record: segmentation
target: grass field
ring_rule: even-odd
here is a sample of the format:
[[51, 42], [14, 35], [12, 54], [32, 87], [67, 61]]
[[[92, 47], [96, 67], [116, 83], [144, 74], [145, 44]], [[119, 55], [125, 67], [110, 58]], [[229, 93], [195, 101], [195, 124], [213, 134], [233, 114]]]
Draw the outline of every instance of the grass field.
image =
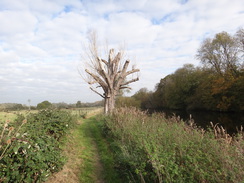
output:
[[103, 111], [103, 107], [91, 107], [87, 108], [80, 108], [68, 109], [66, 110], [71, 111], [72, 114], [77, 115], [81, 117], [85, 118], [101, 113]]
[[[101, 107], [91, 107], [87, 108], [80, 108], [68, 109], [64, 109], [62, 110], [69, 111], [74, 115], [76, 115], [85, 118], [89, 117], [102, 112], [103, 110], [103, 108]], [[10, 111], [6, 112], [0, 111], [0, 125], [4, 123], [8, 120], [10, 121], [14, 121], [16, 118], [18, 114], [22, 114], [22, 115], [26, 116], [30, 113], [36, 113], [39, 111], [37, 110], [22, 110], [18, 111]]]
[[36, 113], [39, 111], [37, 110], [30, 110], [32, 111], [26, 110], [22, 110], [18, 111], [11, 111], [5, 112], [1, 111], [0, 114], [0, 124], [1, 124], [8, 120], [10, 121], [14, 121], [16, 118], [18, 114], [22, 114], [22, 115], [26, 116], [30, 113]]

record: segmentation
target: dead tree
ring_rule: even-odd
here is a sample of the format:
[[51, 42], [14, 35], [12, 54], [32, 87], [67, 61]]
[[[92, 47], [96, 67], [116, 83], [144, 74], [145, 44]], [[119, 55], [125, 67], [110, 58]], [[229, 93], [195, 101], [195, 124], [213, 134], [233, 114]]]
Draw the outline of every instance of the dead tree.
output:
[[[122, 64], [122, 58], [121, 52], [118, 52], [115, 56], [114, 49], [110, 49], [109, 53], [108, 60], [105, 60], [97, 56], [97, 54], [93, 54], [93, 63], [92, 61], [93, 67], [93, 71], [86, 69], [85, 68], [86, 73], [92, 78], [88, 82], [89, 85], [97, 84], [96, 88], [101, 87], [104, 93], [103, 94], [97, 91], [94, 87], [90, 87], [90, 89], [99, 95], [104, 98], [105, 102], [104, 103], [104, 113], [107, 114], [111, 112], [114, 109], [115, 105], [115, 98], [117, 94], [119, 94], [120, 90], [125, 89], [132, 89], [127, 85], [131, 83], [139, 80], [139, 77], [133, 78], [129, 80], [126, 80], [127, 76], [140, 71], [139, 69], [132, 68], [132, 70], [128, 71], [127, 70], [130, 62], [131, 61], [127, 60]], [[121, 65], [122, 67], [119, 66]]]

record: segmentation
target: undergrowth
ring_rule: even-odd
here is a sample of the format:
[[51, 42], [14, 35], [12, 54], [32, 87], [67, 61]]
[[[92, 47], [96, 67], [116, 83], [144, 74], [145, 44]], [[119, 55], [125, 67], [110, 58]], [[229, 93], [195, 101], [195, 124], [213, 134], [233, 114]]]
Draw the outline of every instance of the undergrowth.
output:
[[104, 132], [108, 138], [113, 139], [110, 145], [113, 150], [116, 162], [115, 166], [123, 177], [127, 177], [128, 182], [160, 182], [158, 183], [167, 182], [199, 182], [204, 183], [209, 182], [213, 183], [224, 182], [228, 183], [241, 182], [244, 180], [244, 140], [243, 131], [240, 131], [236, 136], [232, 137], [225, 132], [223, 128], [217, 126], [213, 126], [207, 130], [196, 127], [192, 120], [187, 124], [175, 116], [170, 119], [166, 119], [163, 114], [154, 114], [150, 116], [145, 113], [134, 108], [123, 108], [115, 110], [113, 114], [105, 118]]
[[68, 132], [69, 128], [73, 126], [75, 119], [70, 113], [64, 111], [52, 110], [44, 110], [34, 114], [29, 114], [26, 118], [20, 114], [15, 121], [6, 121], [4, 125], [0, 127], [1, 136], [0, 139], [0, 182], [4, 182], [8, 183], [15, 182], [41, 182], [46, 180], [49, 175], [60, 170], [65, 162], [65, 158], [61, 154], [61, 149], [60, 149], [62, 137]]

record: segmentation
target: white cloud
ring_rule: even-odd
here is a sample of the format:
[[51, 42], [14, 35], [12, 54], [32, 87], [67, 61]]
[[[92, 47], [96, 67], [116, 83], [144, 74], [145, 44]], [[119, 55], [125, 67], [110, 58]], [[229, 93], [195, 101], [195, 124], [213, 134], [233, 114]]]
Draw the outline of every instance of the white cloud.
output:
[[6, 10], [4, 11], [0, 11], [0, 20], [1, 24], [0, 35], [1, 37], [6, 36], [12, 36], [15, 34], [25, 34], [29, 32], [32, 32], [37, 21], [35, 17], [29, 12], [25, 11], [14, 11]]
[[199, 63], [194, 57], [197, 49], [204, 38], [210, 37], [219, 32], [224, 31], [234, 33], [239, 27], [243, 27], [244, 11], [244, 1], [240, 0], [207, 1], [196, 0], [192, 1], [168, 0], [164, 1], [158, 0], [151, 1], [143, 0], [126, 1], [104, 0], [100, 1], [96, 0], [56, 0], [52, 1], [46, 0], [0, 0], [0, 61], [1, 65], [0, 72], [0, 102], [16, 102], [25, 103], [31, 98], [33, 105], [47, 99], [53, 102], [75, 102], [80, 99], [82, 102], [100, 100], [99, 96], [92, 92], [79, 75], [77, 69], [81, 64], [82, 47], [87, 41], [86, 35], [89, 29], [95, 29], [102, 41], [107, 39], [113, 48], [124, 42], [128, 53], [124, 59], [128, 58], [141, 69], [140, 81], [131, 84], [134, 93], [142, 87], [152, 89], [161, 79], [186, 63], [192, 63], [196, 65]]

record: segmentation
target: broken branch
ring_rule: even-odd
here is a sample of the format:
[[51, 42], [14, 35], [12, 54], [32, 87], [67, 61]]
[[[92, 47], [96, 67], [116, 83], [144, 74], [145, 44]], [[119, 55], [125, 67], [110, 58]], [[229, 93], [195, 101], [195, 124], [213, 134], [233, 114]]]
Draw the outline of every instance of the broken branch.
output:
[[128, 84], [139, 80], [138, 76], [137, 78], [131, 80], [120, 85], [121, 86], [128, 85]]
[[90, 88], [91, 90], [102, 97], [103, 98], [105, 98], [105, 96], [101, 94], [93, 88], [91, 86]]
[[126, 76], [127, 76], [133, 73], [141, 71], [138, 69], [133, 69], [133, 70], [126, 72]]

